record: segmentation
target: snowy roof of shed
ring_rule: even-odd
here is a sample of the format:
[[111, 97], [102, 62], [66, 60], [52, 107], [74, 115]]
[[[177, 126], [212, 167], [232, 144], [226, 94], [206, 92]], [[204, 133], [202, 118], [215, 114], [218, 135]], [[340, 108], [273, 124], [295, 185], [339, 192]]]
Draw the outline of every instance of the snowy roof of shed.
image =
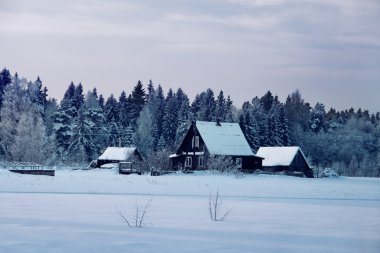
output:
[[301, 150], [298, 146], [292, 146], [290, 147], [260, 147], [256, 155], [264, 158], [262, 165], [265, 166], [289, 166], [293, 160], [299, 150], [300, 150], [302, 155], [303, 155], [302, 151]]
[[210, 154], [215, 155], [255, 156], [251, 149], [238, 123], [220, 123], [219, 127], [216, 122], [211, 122], [197, 121], [196, 126]]
[[108, 147], [98, 159], [99, 160], [107, 160], [124, 161], [128, 159], [131, 155], [133, 155], [136, 150], [136, 147]]

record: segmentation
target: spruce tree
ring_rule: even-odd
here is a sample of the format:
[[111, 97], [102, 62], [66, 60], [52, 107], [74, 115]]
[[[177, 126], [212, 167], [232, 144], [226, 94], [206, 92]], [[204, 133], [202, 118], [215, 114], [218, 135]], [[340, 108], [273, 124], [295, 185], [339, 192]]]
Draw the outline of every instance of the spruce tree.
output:
[[136, 128], [136, 122], [142, 109], [146, 102], [146, 94], [141, 81], [139, 80], [133, 90], [131, 95], [132, 101], [132, 108], [131, 119], [132, 123]]
[[74, 105], [77, 111], [80, 110], [83, 105], [84, 101], [83, 87], [81, 83], [80, 83], [76, 86], [74, 94]]
[[178, 106], [179, 106], [178, 111], [178, 124], [177, 126], [174, 147], [178, 147], [182, 141], [190, 125], [190, 110], [189, 99], [186, 94], [185, 94], [181, 88], [179, 88], [176, 93], [176, 97]]
[[95, 124], [92, 121], [90, 117], [89, 112], [83, 108], [78, 111], [78, 117], [75, 119], [72, 130], [73, 133], [70, 140], [70, 144], [68, 148], [68, 153], [70, 162], [79, 163], [86, 163], [92, 160], [97, 152], [96, 147], [93, 141], [93, 128]]
[[1, 108], [3, 99], [4, 91], [7, 85], [11, 84], [12, 80], [10, 72], [5, 67], [0, 73], [0, 110]]
[[71, 82], [68, 88], [65, 92], [64, 96], [60, 104], [61, 108], [65, 110], [71, 108], [71, 107], [75, 107], [75, 92], [76, 88], [73, 82]]
[[281, 106], [279, 113], [279, 136], [281, 141], [281, 145], [284, 146], [289, 146], [290, 144], [289, 132], [288, 127], [288, 122], [284, 106]]
[[228, 96], [226, 102], [225, 120], [226, 122], [230, 122], [230, 123], [234, 122], [233, 115], [233, 111], [232, 113], [233, 107], [233, 103], [229, 95]]
[[269, 91], [260, 99], [261, 105], [262, 103], [263, 108], [265, 111], [269, 111], [272, 107], [272, 106], [274, 99], [274, 98], [271, 92]]
[[216, 105], [215, 114], [215, 118], [220, 120], [221, 122], [225, 122], [226, 120], [226, 112], [227, 110], [226, 105], [226, 101], [224, 97], [223, 91], [220, 91], [220, 92], [217, 98]]
[[165, 108], [163, 119], [164, 120], [163, 125], [162, 134], [165, 140], [165, 142], [170, 149], [173, 149], [175, 145], [175, 141], [176, 133], [178, 125], [178, 102], [175, 96], [170, 88], [166, 99]]

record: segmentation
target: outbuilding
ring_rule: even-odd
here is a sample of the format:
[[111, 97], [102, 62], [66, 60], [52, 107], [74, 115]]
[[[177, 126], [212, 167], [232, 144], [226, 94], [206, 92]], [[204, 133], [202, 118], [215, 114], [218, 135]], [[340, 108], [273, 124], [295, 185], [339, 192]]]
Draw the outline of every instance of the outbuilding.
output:
[[263, 163], [263, 171], [270, 173], [278, 173], [282, 172], [288, 175], [298, 176], [303, 177], [314, 177], [313, 172], [304, 155], [300, 147], [296, 146], [292, 146], [290, 147], [260, 147], [256, 155], [264, 158]]
[[132, 163], [136, 161], [136, 159], [142, 161], [143, 159], [142, 155], [136, 147], [108, 147], [98, 159], [96, 163], [96, 167], [100, 167], [105, 164], [117, 163], [124, 162], [130, 162]]

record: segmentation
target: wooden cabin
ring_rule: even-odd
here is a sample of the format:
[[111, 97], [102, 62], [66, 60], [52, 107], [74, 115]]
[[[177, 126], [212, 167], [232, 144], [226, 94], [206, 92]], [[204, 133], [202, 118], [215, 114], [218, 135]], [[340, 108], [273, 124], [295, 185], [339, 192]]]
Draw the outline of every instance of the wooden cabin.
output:
[[260, 147], [256, 155], [264, 158], [263, 163], [263, 171], [270, 173], [285, 173], [286, 175], [290, 175], [302, 177], [314, 177], [312, 169], [308, 163], [302, 151], [297, 145], [293, 147]]
[[262, 158], [254, 155], [238, 123], [227, 123], [215, 122], [195, 121], [189, 128], [185, 136], [176, 153], [169, 156], [173, 170], [181, 169], [186, 171], [201, 170], [207, 169], [207, 158], [213, 156], [227, 156], [232, 158], [239, 170], [246, 172], [253, 172], [257, 169], [261, 169], [262, 165]]
[[115, 163], [126, 162], [131, 162], [133, 163], [137, 159], [141, 161], [143, 161], [143, 157], [139, 151], [136, 147], [108, 147], [103, 153], [97, 160], [96, 165], [98, 168], [105, 164]]

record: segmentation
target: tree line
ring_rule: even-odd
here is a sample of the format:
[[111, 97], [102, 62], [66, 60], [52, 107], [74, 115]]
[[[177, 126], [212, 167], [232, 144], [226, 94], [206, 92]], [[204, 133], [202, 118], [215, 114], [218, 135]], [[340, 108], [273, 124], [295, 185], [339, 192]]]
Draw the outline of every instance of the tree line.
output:
[[197, 120], [208, 121], [235, 122], [239, 123], [244, 134], [254, 153], [261, 146], [285, 146], [296, 145], [301, 147], [311, 164], [317, 168], [331, 167], [338, 170], [340, 174], [352, 176], [380, 176], [380, 112], [371, 113], [367, 110], [349, 108], [351, 109], [339, 111], [332, 108], [327, 111], [324, 105], [318, 102], [314, 107], [304, 101], [298, 90], [290, 94], [284, 103], [270, 91], [260, 97], [256, 96], [250, 101], [244, 102], [241, 108], [234, 106], [232, 99], [221, 91], [217, 94], [210, 88], [196, 95], [192, 102], [180, 87], [174, 92], [171, 88], [165, 93], [161, 85], [155, 86], [151, 79], [145, 86], [139, 80], [129, 94], [123, 90], [119, 96], [110, 95], [107, 99], [95, 89], [84, 93], [82, 84], [70, 83], [61, 101], [48, 97], [48, 89], [44, 87], [39, 76], [34, 82], [19, 77], [16, 72], [13, 76], [5, 67], [0, 73], [0, 159], [11, 161], [24, 161], [41, 163], [49, 165], [62, 164], [62, 165], [85, 164], [96, 158], [107, 146], [137, 146], [146, 157], [165, 151], [173, 153], [180, 143], [192, 121]]

